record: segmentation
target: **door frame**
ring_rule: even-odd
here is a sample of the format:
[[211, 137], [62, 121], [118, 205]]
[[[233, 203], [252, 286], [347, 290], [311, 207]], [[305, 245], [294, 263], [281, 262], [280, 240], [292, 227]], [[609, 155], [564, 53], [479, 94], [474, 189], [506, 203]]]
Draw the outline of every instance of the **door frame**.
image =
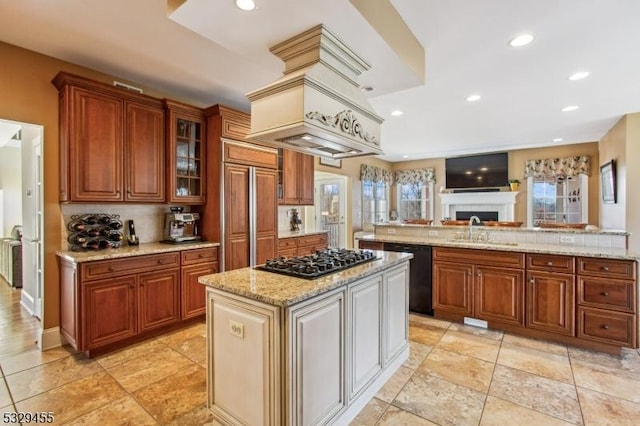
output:
[[339, 184], [339, 192], [340, 218], [338, 237], [339, 235], [338, 248], [347, 248], [350, 240], [347, 234], [348, 228], [348, 211], [347, 200], [348, 178], [345, 176], [323, 172], [316, 172], [314, 175], [314, 188], [315, 206], [314, 211], [315, 221], [317, 230], [322, 230], [321, 225], [322, 223], [320, 219], [321, 214], [320, 210], [321, 206], [320, 199], [320, 185], [325, 184]]

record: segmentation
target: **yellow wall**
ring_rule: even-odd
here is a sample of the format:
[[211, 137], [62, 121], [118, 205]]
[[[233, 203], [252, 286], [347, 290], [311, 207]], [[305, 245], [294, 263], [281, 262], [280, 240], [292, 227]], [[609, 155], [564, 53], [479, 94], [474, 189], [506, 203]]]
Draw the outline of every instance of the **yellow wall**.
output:
[[600, 165], [612, 160], [616, 160], [617, 188], [617, 203], [613, 204], [601, 204], [600, 213], [600, 226], [604, 229], [621, 229], [624, 225], [626, 221], [625, 210], [626, 212], [626, 177], [627, 161], [626, 152], [627, 116], [620, 119], [606, 134], [599, 143], [600, 161]]
[[[59, 280], [55, 252], [61, 249], [62, 214], [58, 200], [59, 188], [59, 172], [58, 93], [51, 81], [59, 71], [65, 71], [104, 82], [111, 83], [114, 77], [1, 42], [0, 43], [0, 56], [2, 63], [0, 70], [0, 118], [44, 126], [44, 173], [43, 177], [44, 191], [44, 301], [43, 326], [44, 330], [59, 325]], [[167, 96], [143, 86], [145, 94], [160, 97]], [[119, 77], [119, 81], [128, 82]], [[139, 87], [138, 83], [130, 82]]]
[[625, 173], [624, 186], [619, 186], [618, 189], [624, 191], [626, 195], [626, 221], [623, 229], [627, 230], [630, 234], [629, 241], [629, 249], [640, 253], [640, 198], [630, 184], [626, 186], [626, 182], [640, 182], [640, 168], [637, 163], [640, 159], [640, 113], [636, 113], [627, 115], [627, 150], [626, 154], [629, 166], [635, 163], [635, 167], [627, 167]]

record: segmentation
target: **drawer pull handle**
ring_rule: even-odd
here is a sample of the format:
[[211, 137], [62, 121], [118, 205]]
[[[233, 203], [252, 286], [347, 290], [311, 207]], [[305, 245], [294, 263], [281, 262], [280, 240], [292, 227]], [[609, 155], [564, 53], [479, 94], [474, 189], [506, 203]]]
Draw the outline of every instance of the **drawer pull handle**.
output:
[[116, 270], [111, 266], [110, 266], [107, 268], [109, 272], [112, 272]]
[[605, 266], [601, 267], [602, 271], [609, 271], [609, 267], [608, 266]]
[[601, 292], [601, 295], [606, 297], [607, 295], [608, 297], [609, 293], [605, 291], [606, 292]]
[[203, 256], [202, 252], [201, 254], [200, 252], [198, 255], [198, 258], [202, 258]]
[[162, 259], [160, 259], [156, 262], [159, 264], [164, 264], [164, 260]]
[[605, 323], [602, 327], [603, 329], [608, 330], [609, 328], [610, 327], [606, 324]]
[[553, 266], [553, 262], [551, 261], [547, 261], [546, 264], [548, 266]]
[[530, 278], [529, 281], [531, 284], [535, 284], [535, 278]]

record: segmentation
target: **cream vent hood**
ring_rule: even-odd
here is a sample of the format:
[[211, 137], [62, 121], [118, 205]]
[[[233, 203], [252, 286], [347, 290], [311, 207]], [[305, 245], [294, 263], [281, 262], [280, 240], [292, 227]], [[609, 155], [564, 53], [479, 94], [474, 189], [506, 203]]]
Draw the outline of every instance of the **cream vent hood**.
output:
[[380, 148], [380, 129], [383, 119], [372, 110], [357, 81], [357, 76], [371, 67], [323, 25], [319, 25], [272, 47], [270, 51], [285, 62], [284, 76], [272, 84], [246, 94], [251, 102], [251, 132], [247, 138], [267, 143], [280, 147], [314, 155], [339, 159], [349, 157], [384, 154]]

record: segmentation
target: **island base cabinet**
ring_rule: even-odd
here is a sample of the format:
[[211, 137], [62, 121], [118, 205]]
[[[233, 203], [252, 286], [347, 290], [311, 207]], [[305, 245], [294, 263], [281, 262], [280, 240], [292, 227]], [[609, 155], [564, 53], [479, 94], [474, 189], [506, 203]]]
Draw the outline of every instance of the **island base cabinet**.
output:
[[408, 290], [409, 282], [409, 264], [404, 264], [387, 271], [384, 276], [383, 285], [383, 324], [384, 328], [383, 333], [383, 366], [385, 367], [394, 359], [405, 350], [408, 344], [408, 301], [409, 294]]

